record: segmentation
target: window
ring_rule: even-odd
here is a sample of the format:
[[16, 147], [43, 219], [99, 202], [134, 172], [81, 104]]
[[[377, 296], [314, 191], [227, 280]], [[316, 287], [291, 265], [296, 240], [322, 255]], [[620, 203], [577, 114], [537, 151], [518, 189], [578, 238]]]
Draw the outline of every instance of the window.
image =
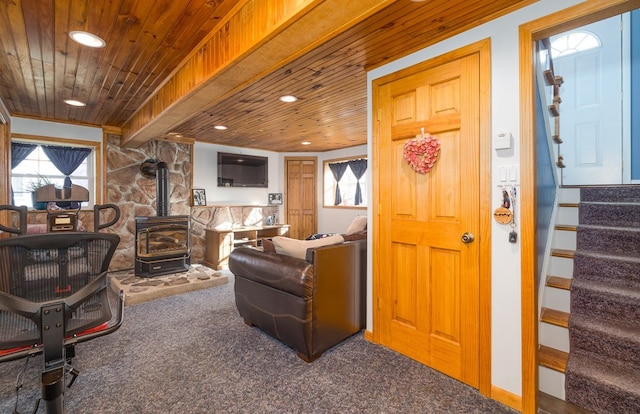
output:
[[[100, 143], [88, 141], [70, 141], [64, 140], [64, 142], [40, 140], [30, 140], [18, 139], [14, 138], [12, 142], [24, 148], [16, 153], [12, 147], [12, 159], [11, 182], [13, 205], [24, 205], [33, 209], [32, 191], [34, 187], [48, 183], [54, 184], [61, 189], [67, 177], [54, 163], [46, 153], [44, 146], [50, 147], [50, 153], [55, 157], [55, 153], [64, 153], [66, 148], [77, 149], [81, 152], [76, 156], [79, 164], [68, 176], [72, 183], [89, 189], [89, 203], [83, 203], [82, 207], [92, 207], [96, 201], [96, 183], [97, 159], [96, 154], [99, 150]], [[15, 155], [20, 151], [21, 155]]]
[[575, 53], [589, 50], [601, 47], [601, 40], [595, 35], [586, 31], [575, 31], [563, 34], [557, 37], [551, 38], [551, 50], [552, 58], [555, 58], [569, 55]]
[[367, 158], [363, 156], [358, 157], [330, 160], [324, 161], [323, 168], [323, 192], [323, 203], [324, 207], [367, 208]]

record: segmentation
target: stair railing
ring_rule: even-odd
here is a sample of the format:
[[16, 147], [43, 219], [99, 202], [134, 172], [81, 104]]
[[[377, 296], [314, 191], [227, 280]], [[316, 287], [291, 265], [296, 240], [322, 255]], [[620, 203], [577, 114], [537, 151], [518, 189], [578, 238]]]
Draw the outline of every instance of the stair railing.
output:
[[[545, 163], [543, 168], [550, 168], [555, 186], [554, 204], [551, 216], [547, 217], [549, 225], [546, 234], [546, 240], [543, 246], [538, 247], [543, 250], [542, 261], [539, 265], [538, 284], [538, 314], [539, 318], [544, 298], [547, 271], [550, 264], [555, 222], [558, 208], [559, 187], [561, 186], [561, 175], [562, 156], [560, 152], [560, 145], [562, 141], [559, 135], [559, 105], [561, 101], [558, 95], [559, 89], [554, 70], [551, 54], [550, 42], [546, 40], [536, 41], [536, 56], [535, 63], [537, 94], [536, 99], [537, 116], [542, 118], [544, 125], [544, 131], [539, 127], [536, 133], [536, 139], [546, 140], [550, 163]], [[556, 168], [552, 168], [555, 161]]]
[[[549, 117], [545, 117], [546, 133], [549, 141], [552, 158], [556, 158], [556, 166], [560, 169], [565, 168], [564, 159], [560, 150], [560, 146], [563, 142], [560, 136], [560, 105], [562, 101], [560, 94], [560, 88], [564, 82], [562, 76], [555, 74], [551, 50], [551, 46], [549, 38], [538, 41], [536, 46], [538, 59], [536, 59], [536, 69], [539, 88], [539, 92], [543, 100], [547, 105]], [[558, 178], [556, 170], [556, 181], [562, 185], [562, 173]]]

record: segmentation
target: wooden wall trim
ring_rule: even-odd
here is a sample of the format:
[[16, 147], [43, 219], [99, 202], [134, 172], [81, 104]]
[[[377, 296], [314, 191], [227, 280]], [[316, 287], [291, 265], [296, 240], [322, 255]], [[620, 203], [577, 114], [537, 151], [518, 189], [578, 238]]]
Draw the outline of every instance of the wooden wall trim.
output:
[[[165, 133], [168, 129], [198, 113], [203, 107], [220, 101], [252, 81], [293, 60], [307, 51], [390, 4], [392, 0], [360, 0], [356, 2], [346, 2], [339, 0], [284, 0], [280, 1], [246, 0], [212, 31], [205, 42], [186, 59], [181, 66], [123, 126], [122, 146], [138, 146]], [[322, 25], [316, 23], [322, 21]]]
[[538, 388], [538, 370], [537, 345], [538, 341], [537, 318], [537, 305], [535, 247], [535, 212], [536, 198], [535, 193], [536, 171], [535, 167], [536, 159], [536, 146], [533, 132], [534, 124], [530, 122], [535, 120], [534, 110], [533, 55], [533, 42], [531, 33], [520, 27], [520, 99], [521, 127], [520, 125], [521, 189], [520, 225], [522, 234], [521, 241], [521, 277], [522, 375], [522, 412], [527, 413], [536, 413], [538, 404], [537, 400]]
[[480, 373], [479, 390], [481, 394], [490, 396], [492, 384], [491, 362], [492, 348], [491, 334], [492, 328], [492, 264], [491, 260], [492, 244], [492, 214], [493, 206], [491, 198], [492, 190], [491, 177], [492, 167], [491, 110], [491, 42], [489, 38], [468, 46], [469, 50], [479, 54], [480, 73], [480, 117], [479, 122], [480, 144], [480, 216], [480, 251], [480, 339], [479, 343], [480, 351]]
[[112, 135], [122, 135], [122, 129], [119, 127], [112, 126], [108, 125], [103, 125], [101, 126], [103, 133], [103, 134]]
[[514, 394], [510, 392], [495, 386], [491, 386], [491, 399], [495, 400], [516, 410], [522, 411], [522, 397]]
[[108, 154], [108, 139], [110, 134], [103, 129], [103, 132], [101, 148], [103, 149], [101, 159], [102, 165], [100, 173], [101, 173], [101, 177], [105, 177], [100, 182], [96, 182], [96, 186], [100, 184], [100, 201], [96, 200], [96, 204], [103, 204], [107, 203], [107, 176]]
[[[2, 176], [3, 178], [0, 182], [0, 192], [3, 196], [0, 200], [0, 204], [11, 204], [11, 197], [10, 193], [11, 183], [11, 128], [10, 113], [1, 98], [0, 101], [0, 161], [4, 167]], [[6, 217], [0, 217], [3, 223], [5, 223], [4, 218]]]
[[534, 86], [534, 41], [640, 7], [640, 0], [591, 0], [522, 25], [519, 29], [520, 73], [520, 115], [521, 204], [521, 265], [522, 373], [522, 413], [536, 413], [538, 406], [538, 308], [536, 277], [537, 272], [536, 263], [535, 230], [536, 216], [536, 164]]
[[[321, 179], [321, 191], [322, 197], [319, 201], [320, 205], [323, 209], [328, 209], [361, 210], [367, 210], [369, 206], [346, 206], [324, 205], [324, 190], [326, 187], [325, 176], [324, 171], [327, 164], [332, 163], [357, 159], [367, 159], [367, 154], [362, 155], [349, 156], [343, 157], [323, 160], [322, 165], [318, 165], [320, 175]], [[370, 169], [370, 163], [368, 167]]]
[[[3, 167], [2, 170], [2, 178], [0, 181], [0, 204], [11, 204], [11, 127], [10, 114], [1, 98], [0, 101], [0, 162]], [[0, 223], [1, 223], [7, 226], [10, 224], [10, 219], [11, 215], [9, 211], [2, 211], [0, 214]], [[1, 237], [9, 237], [9, 235], [5, 233]]]

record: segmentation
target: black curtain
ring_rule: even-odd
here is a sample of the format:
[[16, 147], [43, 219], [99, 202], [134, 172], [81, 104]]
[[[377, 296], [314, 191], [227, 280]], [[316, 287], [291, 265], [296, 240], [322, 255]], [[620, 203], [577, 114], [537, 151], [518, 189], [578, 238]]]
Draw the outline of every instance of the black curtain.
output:
[[71, 188], [71, 180], [69, 176], [78, 168], [91, 152], [91, 149], [87, 148], [80, 148], [56, 146], [47, 146], [43, 145], [42, 147], [44, 152], [58, 170], [60, 170], [65, 176], [64, 184], [63, 187]]
[[348, 162], [343, 162], [339, 163], [330, 163], [328, 164], [336, 182], [336, 187], [334, 205], [339, 205], [342, 201], [342, 199], [339, 188], [339, 182], [341, 179], [348, 166]]
[[[35, 144], [31, 144], [19, 142], [11, 142], [11, 168], [12, 170], [19, 165], [22, 161], [28, 157], [28, 155], [38, 146]], [[12, 187], [11, 188], [11, 201], [12, 205], [15, 205], [14, 194]]]
[[360, 180], [366, 171], [367, 167], [367, 159], [358, 159], [354, 160], [351, 160], [347, 162], [357, 180], [355, 197], [354, 202], [355, 205], [359, 205], [363, 203], [362, 197], [362, 193], [361, 189]]

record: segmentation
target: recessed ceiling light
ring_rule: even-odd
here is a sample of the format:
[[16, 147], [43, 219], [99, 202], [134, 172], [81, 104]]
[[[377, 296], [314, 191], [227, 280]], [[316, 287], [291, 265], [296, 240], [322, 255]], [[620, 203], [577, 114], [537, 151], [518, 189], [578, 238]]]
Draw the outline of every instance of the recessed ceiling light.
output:
[[283, 102], [287, 102], [289, 103], [297, 101], [298, 98], [292, 95], [285, 95], [278, 98]]
[[70, 106], [82, 107], [86, 106], [86, 103], [76, 100], [71, 99], [67, 99], [63, 101]]
[[303, 141], [302, 143], [301, 141], [301, 145], [311, 145], [311, 142], [307, 141]]
[[219, 130], [224, 130], [229, 129], [226, 126], [222, 125], [216, 125], [215, 124], [214, 129]]
[[72, 31], [68, 34], [73, 40], [83, 45], [94, 48], [102, 48], [106, 46], [106, 42], [101, 38], [91, 33], [86, 32], [82, 31]]

